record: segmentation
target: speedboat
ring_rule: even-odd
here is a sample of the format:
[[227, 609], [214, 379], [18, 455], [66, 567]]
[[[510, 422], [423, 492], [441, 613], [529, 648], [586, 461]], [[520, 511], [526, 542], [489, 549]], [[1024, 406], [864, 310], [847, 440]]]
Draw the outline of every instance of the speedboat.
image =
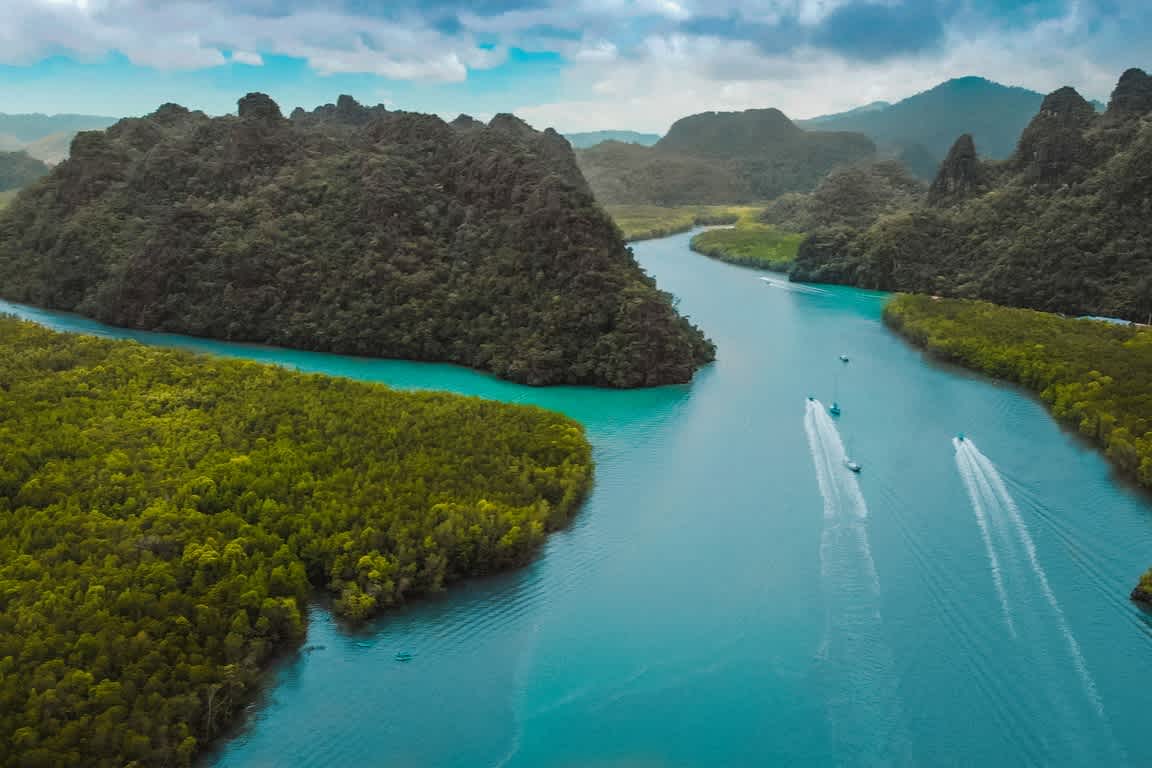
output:
[[815, 402], [815, 398], [812, 396], [808, 396], [808, 398], [807, 398], [809, 402]]
[[860, 473], [862, 468], [860, 464], [850, 459], [845, 459], [845, 465], [848, 469], [854, 473]]
[[407, 662], [413, 660], [413, 654], [407, 651], [399, 651], [394, 655], [394, 660], [400, 662]]
[[957, 437], [958, 441], [963, 442], [965, 439], [964, 433], [960, 432], [962, 433], [958, 433]]
[[845, 363], [848, 363], [850, 359], [847, 354], [840, 354], [839, 357], [840, 360]]
[[840, 408], [835, 401], [829, 409], [829, 413], [833, 416], [839, 416], [841, 412]]

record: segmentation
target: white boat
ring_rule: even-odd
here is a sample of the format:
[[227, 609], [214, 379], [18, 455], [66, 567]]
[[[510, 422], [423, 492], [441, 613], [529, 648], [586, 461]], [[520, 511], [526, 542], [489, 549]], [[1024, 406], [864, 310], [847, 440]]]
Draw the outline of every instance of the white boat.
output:
[[845, 459], [845, 466], [851, 471], [855, 473], [859, 473], [862, 468], [860, 464], [850, 459]]
[[839, 357], [840, 360], [845, 363], [848, 363], [850, 359], [847, 354], [840, 354]]

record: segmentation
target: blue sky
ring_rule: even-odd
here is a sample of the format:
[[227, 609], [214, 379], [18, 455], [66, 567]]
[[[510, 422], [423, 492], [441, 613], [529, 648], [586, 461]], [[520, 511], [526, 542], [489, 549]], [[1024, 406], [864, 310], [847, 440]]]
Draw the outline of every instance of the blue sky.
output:
[[535, 124], [569, 130], [624, 128], [660, 131], [679, 116], [704, 110], [775, 106], [798, 118], [840, 110], [878, 99], [897, 100], [951, 77], [972, 74], [1045, 91], [1070, 83], [1089, 97], [1105, 98], [1123, 68], [1152, 65], [1152, 4], [1143, 0], [544, 0], [0, 0], [0, 112], [76, 112], [115, 115], [142, 114], [169, 100], [212, 113], [230, 112], [241, 94], [257, 89], [271, 94], [286, 111], [298, 105], [310, 108], [348, 92], [362, 102], [453, 116], [461, 111], [482, 117], [513, 110]]

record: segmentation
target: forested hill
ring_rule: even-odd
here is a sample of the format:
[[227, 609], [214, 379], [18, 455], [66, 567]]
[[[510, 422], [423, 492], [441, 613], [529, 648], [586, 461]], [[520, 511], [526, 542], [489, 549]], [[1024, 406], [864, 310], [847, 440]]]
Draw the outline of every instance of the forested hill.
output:
[[732, 203], [771, 198], [789, 191], [809, 191], [832, 168], [874, 158], [876, 145], [862, 133], [803, 131], [777, 109], [754, 109], [741, 112], [708, 112], [682, 118], [651, 148], [609, 142], [579, 153], [580, 165], [600, 202], [607, 204], [646, 204], [667, 205]]
[[881, 103], [877, 106], [798, 122], [808, 129], [857, 131], [867, 135], [879, 144], [899, 147], [922, 146], [939, 162], [943, 158], [954, 139], [961, 133], [971, 133], [988, 158], [1003, 159], [1011, 154], [1022, 131], [1040, 106], [1044, 95], [1024, 88], [1005, 86], [980, 77], [964, 77], [947, 81], [928, 90], [893, 104]]
[[144, 118], [124, 119], [106, 131], [78, 134], [70, 158], [22, 194], [0, 216], [0, 294], [8, 299], [77, 312], [118, 325], [343, 353], [461, 363], [534, 385], [567, 383], [631, 387], [689, 381], [695, 368], [713, 358], [713, 347], [638, 267], [613, 224], [595, 203], [566, 141], [552, 130], [537, 132], [512, 115], [499, 115], [486, 125], [463, 116], [449, 124], [434, 116], [363, 107], [350, 98], [284, 119], [277, 104], [263, 94], [250, 94], [239, 101], [239, 115], [211, 118], [170, 103]]
[[21, 188], [48, 173], [49, 169], [46, 164], [22, 151], [15, 152], [0, 152], [0, 192]]
[[870, 287], [988, 299], [998, 303], [1066, 313], [1101, 315], [1146, 321], [1152, 313], [1152, 76], [1133, 68], [1123, 74], [1103, 115], [1071, 88], [1061, 88], [1046, 97], [1009, 160], [991, 163], [978, 157], [979, 145], [966, 135], [956, 141], [923, 203], [900, 213], [882, 217], [865, 229], [833, 228], [813, 232], [800, 249], [793, 271], [794, 279], [852, 283]]

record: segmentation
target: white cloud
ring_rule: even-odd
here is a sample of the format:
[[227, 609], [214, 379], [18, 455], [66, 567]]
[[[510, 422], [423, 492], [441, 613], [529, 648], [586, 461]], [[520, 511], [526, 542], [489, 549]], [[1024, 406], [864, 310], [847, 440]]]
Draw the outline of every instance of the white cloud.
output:
[[243, 64], [251, 66], [263, 66], [264, 62], [263, 57], [258, 53], [246, 51], [233, 51], [229, 59], [235, 63]]
[[1016, 30], [993, 29], [962, 17], [950, 28], [942, 51], [877, 62], [851, 61], [831, 51], [803, 47], [778, 55], [766, 54], [748, 42], [673, 34], [650, 36], [633, 56], [578, 57], [566, 75], [566, 97], [546, 104], [520, 104], [515, 112], [533, 124], [571, 131], [623, 128], [662, 132], [679, 117], [704, 111], [775, 107], [798, 119], [852, 108], [876, 100], [897, 100], [932, 87], [949, 78], [975, 75], [1044, 92], [1071, 84], [1087, 97], [1105, 99], [1126, 65], [1102, 60], [1087, 26], [1100, 22], [1085, 18], [1074, 4], [1064, 16]]
[[468, 70], [494, 67], [504, 59], [504, 48], [481, 46], [468, 34], [449, 36], [437, 31], [417, 15], [394, 20], [354, 15], [313, 6], [290, 14], [275, 15], [250, 13], [222, 0], [174, 0], [166, 3], [143, 0], [3, 0], [5, 17], [0, 26], [0, 63], [29, 64], [54, 53], [66, 52], [82, 58], [96, 58], [117, 50], [135, 64], [162, 70], [197, 69], [223, 65], [230, 60], [221, 51], [234, 50], [232, 61], [253, 65], [264, 63], [260, 52], [305, 58], [319, 73], [371, 73], [398, 79], [453, 81], [465, 79]]

